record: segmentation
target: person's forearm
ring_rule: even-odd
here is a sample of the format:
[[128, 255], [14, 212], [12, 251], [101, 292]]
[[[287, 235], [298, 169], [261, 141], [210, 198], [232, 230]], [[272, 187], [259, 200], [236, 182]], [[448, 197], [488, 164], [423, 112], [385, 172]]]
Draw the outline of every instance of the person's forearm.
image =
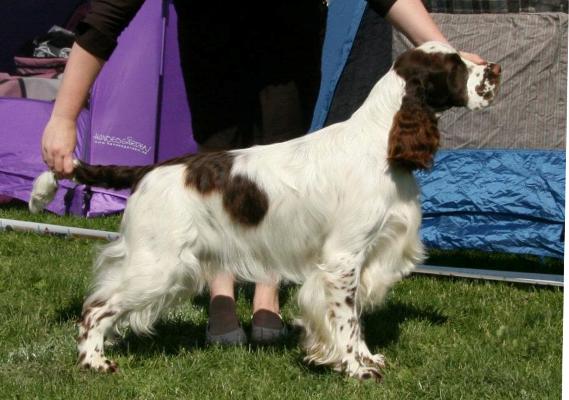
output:
[[417, 46], [425, 42], [430, 41], [448, 42], [425, 8], [421, 0], [397, 0], [390, 9], [386, 16], [386, 20], [390, 22], [395, 28], [407, 36], [412, 43]]
[[87, 98], [89, 92], [104, 63], [104, 61], [96, 57], [85, 50], [77, 44], [74, 44], [64, 72], [63, 80], [57, 96], [52, 114], [52, 118], [62, 118], [76, 120]]

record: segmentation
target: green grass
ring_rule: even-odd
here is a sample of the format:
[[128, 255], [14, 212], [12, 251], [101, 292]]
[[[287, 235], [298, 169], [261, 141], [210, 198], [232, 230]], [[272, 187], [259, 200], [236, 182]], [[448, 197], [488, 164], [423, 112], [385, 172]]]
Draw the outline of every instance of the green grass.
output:
[[[9, 232], [0, 234], [0, 399], [176, 399], [180, 398], [213, 399], [236, 398], [261, 399], [558, 399], [561, 393], [562, 290], [496, 283], [415, 276], [396, 285], [384, 306], [365, 318], [366, 338], [372, 350], [385, 354], [389, 363], [383, 384], [358, 383], [325, 369], [306, 366], [302, 360], [303, 354], [294, 335], [282, 346], [265, 348], [246, 347], [225, 349], [204, 347], [207, 297], [200, 297], [171, 311], [158, 326], [156, 338], [138, 338], [127, 332], [123, 341], [107, 353], [120, 364], [120, 373], [104, 376], [75, 368], [75, 326], [88, 285], [95, 242], [21, 233]], [[116, 231], [119, 217], [89, 220], [49, 215], [31, 216], [21, 206], [0, 207], [0, 218], [22, 219]], [[297, 310], [294, 298], [297, 287], [287, 287], [282, 290], [281, 300], [285, 319], [290, 322]], [[250, 318], [251, 286], [240, 287], [238, 311], [247, 330]]]

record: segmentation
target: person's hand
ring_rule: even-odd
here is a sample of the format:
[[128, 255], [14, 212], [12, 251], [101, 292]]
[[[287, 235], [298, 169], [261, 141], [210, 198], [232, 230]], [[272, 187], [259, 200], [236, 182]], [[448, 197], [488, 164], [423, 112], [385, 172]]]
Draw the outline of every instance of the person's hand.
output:
[[71, 119], [60, 118], [52, 116], [45, 128], [42, 139], [42, 156], [44, 161], [51, 170], [56, 174], [58, 178], [66, 178], [70, 177], [73, 171], [73, 154], [76, 144], [76, 121]]
[[460, 51], [459, 53], [461, 57], [462, 57], [476, 64], [481, 65], [487, 64], [487, 61], [483, 59], [478, 55], [477, 54]]

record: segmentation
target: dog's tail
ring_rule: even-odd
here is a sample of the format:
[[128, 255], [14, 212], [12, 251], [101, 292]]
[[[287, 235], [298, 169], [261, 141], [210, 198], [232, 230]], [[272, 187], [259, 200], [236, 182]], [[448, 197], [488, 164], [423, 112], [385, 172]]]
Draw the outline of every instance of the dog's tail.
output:
[[[106, 166], [96, 165], [91, 165], [75, 160], [72, 179], [77, 182], [82, 184], [107, 188], [117, 189], [134, 188], [141, 179], [147, 173], [154, 167], [153, 165], [132, 167], [130, 166], [120, 166], [110, 165]], [[34, 182], [31, 196], [29, 202], [29, 210], [33, 213], [37, 213], [44, 209], [54, 198], [58, 187], [58, 183], [55, 174], [51, 171], [46, 171], [39, 175]]]

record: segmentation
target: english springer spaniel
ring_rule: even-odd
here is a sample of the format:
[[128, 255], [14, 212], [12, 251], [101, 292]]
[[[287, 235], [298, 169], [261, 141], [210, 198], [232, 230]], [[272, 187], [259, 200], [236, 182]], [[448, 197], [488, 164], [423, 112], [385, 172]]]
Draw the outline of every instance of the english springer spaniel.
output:
[[[357, 379], [380, 379], [385, 357], [370, 352], [360, 330], [360, 314], [381, 301], [390, 287], [412, 271], [425, 257], [418, 233], [421, 222], [419, 191], [412, 170], [429, 168], [439, 144], [437, 114], [452, 107], [483, 108], [493, 101], [501, 78], [499, 64], [478, 65], [461, 58], [457, 51], [445, 44], [430, 41], [401, 55], [387, 74], [375, 86], [364, 104], [346, 121], [287, 142], [238, 150], [184, 156], [156, 165], [139, 167], [93, 166], [77, 161], [73, 179], [83, 184], [114, 188], [133, 188], [122, 220], [120, 238], [104, 247], [94, 264], [96, 275], [93, 289], [84, 304], [77, 342], [80, 367], [103, 371], [115, 371], [118, 365], [104, 356], [105, 337], [127, 323], [135, 333], [148, 334], [165, 308], [185, 296], [200, 294], [210, 278], [221, 272], [230, 272], [243, 281], [273, 283], [284, 281], [302, 284], [298, 295], [303, 331], [303, 345], [309, 362], [326, 365]], [[30, 203], [31, 212], [38, 212], [52, 199], [58, 185], [52, 172], [45, 172], [36, 179]]]

